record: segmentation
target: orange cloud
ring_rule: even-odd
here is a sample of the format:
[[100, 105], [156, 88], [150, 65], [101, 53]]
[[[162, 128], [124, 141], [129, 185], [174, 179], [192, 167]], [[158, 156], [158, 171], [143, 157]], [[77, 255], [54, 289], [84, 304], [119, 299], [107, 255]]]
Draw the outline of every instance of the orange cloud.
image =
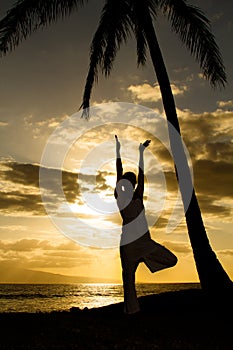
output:
[[[131, 85], [126, 89], [133, 94], [131, 95], [138, 100], [146, 102], [156, 102], [160, 100], [161, 100], [161, 94], [160, 89], [158, 84], [153, 85], [153, 86], [147, 83], [143, 83], [145, 84], [135, 85]], [[174, 95], [183, 95], [188, 89], [188, 87], [184, 85], [182, 86], [178, 86], [174, 84], [171, 84], [172, 91]]]

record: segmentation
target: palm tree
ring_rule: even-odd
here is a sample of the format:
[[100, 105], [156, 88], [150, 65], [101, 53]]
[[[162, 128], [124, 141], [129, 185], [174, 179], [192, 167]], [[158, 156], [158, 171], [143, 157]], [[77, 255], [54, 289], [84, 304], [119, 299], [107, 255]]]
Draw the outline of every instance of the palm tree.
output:
[[[89, 103], [94, 82], [98, 80], [99, 68], [107, 78], [111, 72], [116, 55], [122, 44], [133, 34], [137, 43], [137, 53], [138, 65], [144, 65], [146, 61], [148, 48], [161, 92], [165, 112], [168, 122], [181, 134], [174, 100], [169, 79], [157, 38], [153, 23], [156, 18], [158, 10], [162, 12], [168, 19], [174, 32], [178, 34], [181, 40], [199, 64], [204, 76], [214, 86], [224, 86], [226, 82], [225, 70], [220, 52], [210, 28], [210, 23], [202, 11], [198, 8], [190, 5], [184, 0], [105, 0], [99, 24], [91, 44], [89, 71], [87, 76], [82, 105], [84, 115], [88, 115]], [[181, 161], [186, 177], [176, 171], [178, 181], [185, 209], [187, 209], [185, 214], [188, 231], [201, 286], [205, 291], [223, 290], [232, 286], [232, 282], [220, 263], [210, 245], [203, 222], [195, 191], [193, 190], [190, 204], [186, 203], [185, 188], [184, 182], [192, 183], [187, 161], [181, 140], [179, 144], [173, 138], [172, 129], [168, 127], [171, 147], [175, 164]], [[69, 14], [84, 4], [85, 0], [19, 0], [0, 22], [0, 52], [4, 54], [16, 47], [20, 41], [27, 38], [31, 33], [39, 28], [57, 20], [58, 18]]]

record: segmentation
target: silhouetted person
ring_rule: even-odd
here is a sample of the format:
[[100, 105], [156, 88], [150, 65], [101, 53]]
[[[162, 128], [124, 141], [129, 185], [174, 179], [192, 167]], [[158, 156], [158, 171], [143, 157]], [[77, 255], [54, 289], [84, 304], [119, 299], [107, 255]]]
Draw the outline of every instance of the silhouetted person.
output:
[[116, 159], [117, 181], [114, 193], [121, 216], [123, 220], [122, 227], [122, 231], [120, 245], [120, 253], [122, 268], [122, 274], [124, 293], [124, 313], [131, 314], [138, 312], [140, 309], [135, 286], [135, 276], [136, 270], [140, 262], [144, 262], [152, 273], [176, 265], [177, 261], [176, 256], [163, 246], [151, 239], [149, 230], [145, 214], [145, 209], [143, 203], [144, 181], [144, 163], [143, 156], [145, 148], [149, 146], [151, 140], [147, 140], [139, 146], [139, 159], [138, 182], [136, 187], [136, 175], [132, 172], [127, 172], [123, 174], [123, 170], [120, 153], [120, 142], [115, 134], [116, 144]]

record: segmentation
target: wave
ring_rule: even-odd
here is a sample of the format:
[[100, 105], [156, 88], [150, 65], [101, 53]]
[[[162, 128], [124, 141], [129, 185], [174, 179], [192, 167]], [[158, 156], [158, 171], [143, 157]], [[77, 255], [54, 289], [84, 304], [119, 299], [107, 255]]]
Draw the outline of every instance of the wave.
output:
[[23, 293], [21, 294], [2, 294], [0, 295], [0, 299], [21, 299], [19, 298], [26, 299], [24, 298], [28, 299], [43, 298], [49, 299], [47, 298], [60, 298], [64, 297], [64, 295], [50, 294], [51, 295], [46, 294], [36, 293]]

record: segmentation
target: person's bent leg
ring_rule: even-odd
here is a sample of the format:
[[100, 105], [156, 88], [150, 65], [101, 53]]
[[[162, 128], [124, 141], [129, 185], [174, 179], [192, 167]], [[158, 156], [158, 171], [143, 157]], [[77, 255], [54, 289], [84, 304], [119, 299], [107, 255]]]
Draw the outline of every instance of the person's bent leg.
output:
[[154, 250], [147, 255], [145, 257], [143, 260], [146, 265], [150, 270], [151, 272], [155, 272], [163, 269], [168, 268], [175, 266], [178, 260], [176, 256], [169, 250], [165, 247], [156, 242], [155, 241], [155, 246]]

